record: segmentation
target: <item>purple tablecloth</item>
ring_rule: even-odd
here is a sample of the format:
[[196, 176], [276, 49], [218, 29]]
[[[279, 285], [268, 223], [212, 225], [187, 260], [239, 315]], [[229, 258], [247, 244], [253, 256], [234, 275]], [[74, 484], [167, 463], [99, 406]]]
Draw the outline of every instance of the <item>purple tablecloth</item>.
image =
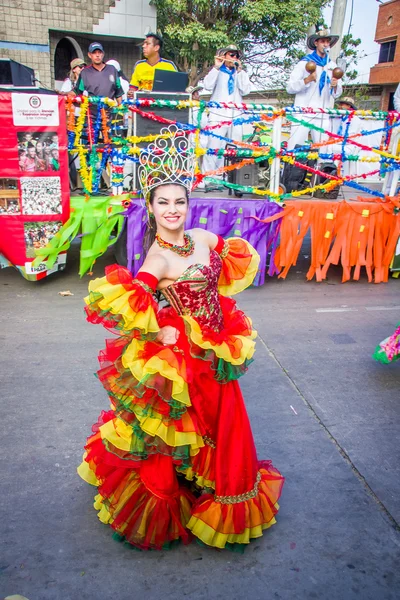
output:
[[[281, 219], [265, 224], [250, 217], [255, 216], [262, 220], [283, 210], [277, 203], [260, 200], [212, 198], [191, 198], [189, 214], [186, 224], [187, 229], [198, 227], [211, 231], [223, 237], [239, 236], [250, 242], [260, 255], [260, 270], [253, 285], [262, 285], [265, 281], [265, 277], [268, 253], [270, 254], [268, 275], [273, 276], [277, 271], [274, 264], [274, 257], [277, 245]], [[147, 221], [147, 216], [144, 200], [133, 200], [127, 212], [127, 245], [128, 267], [135, 275], [144, 260], [142, 243]]]

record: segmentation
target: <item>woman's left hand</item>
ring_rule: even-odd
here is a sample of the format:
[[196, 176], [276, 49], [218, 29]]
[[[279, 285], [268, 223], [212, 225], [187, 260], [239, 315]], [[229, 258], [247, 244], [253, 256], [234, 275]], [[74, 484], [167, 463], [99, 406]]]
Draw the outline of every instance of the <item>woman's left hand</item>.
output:
[[163, 326], [160, 330], [157, 336], [156, 341], [164, 345], [172, 345], [176, 343], [179, 337], [179, 331], [175, 327], [169, 326]]

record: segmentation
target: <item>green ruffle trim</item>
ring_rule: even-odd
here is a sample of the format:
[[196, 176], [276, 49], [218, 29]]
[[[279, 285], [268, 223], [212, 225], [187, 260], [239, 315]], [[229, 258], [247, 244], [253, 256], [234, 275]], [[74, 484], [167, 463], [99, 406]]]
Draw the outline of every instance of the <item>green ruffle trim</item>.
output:
[[[145, 460], [150, 456], [154, 454], [159, 454], [172, 457], [174, 464], [178, 464], [180, 468], [187, 469], [191, 466], [190, 445], [175, 447], [170, 447], [162, 440], [156, 436], [151, 436], [142, 431], [138, 422], [128, 424], [133, 428], [132, 441], [128, 456], [126, 456], [126, 460]], [[113, 446], [108, 440], [104, 439], [102, 441], [107, 451], [116, 456], [123, 461], [125, 459], [121, 457], [121, 451]]]
[[375, 360], [383, 364], [391, 364], [395, 362], [396, 360], [400, 359], [400, 354], [395, 355], [393, 359], [394, 360], [389, 360], [385, 351], [378, 345], [375, 350], [373, 357]]
[[[122, 543], [128, 547], [129, 549], [134, 550], [140, 552], [148, 552], [150, 551], [159, 552], [159, 550], [150, 549], [144, 550], [132, 544], [127, 540], [125, 536], [123, 536], [116, 532], [115, 531], [112, 535], [113, 540], [117, 542]], [[176, 540], [166, 543], [162, 546], [162, 550], [170, 550], [180, 545], [181, 543], [180, 539]]]

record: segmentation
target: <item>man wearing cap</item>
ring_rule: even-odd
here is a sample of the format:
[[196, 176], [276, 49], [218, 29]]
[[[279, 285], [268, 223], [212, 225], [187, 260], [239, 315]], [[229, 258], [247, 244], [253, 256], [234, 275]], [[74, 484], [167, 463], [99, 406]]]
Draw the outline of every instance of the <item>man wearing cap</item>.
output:
[[155, 69], [159, 69], [176, 72], [177, 68], [173, 62], [163, 58], [162, 59], [160, 54], [162, 50], [163, 42], [162, 38], [157, 33], [148, 33], [145, 37], [142, 46], [144, 59], [139, 61], [135, 65], [134, 70], [131, 78], [128, 96], [132, 98], [136, 90], [152, 91], [154, 80]]
[[[236, 45], [231, 44], [217, 52], [214, 66], [204, 79], [203, 84], [206, 91], [211, 92], [210, 101], [221, 103], [230, 102], [241, 104], [244, 96], [250, 93], [251, 87], [249, 77], [242, 67], [239, 50]], [[231, 121], [240, 115], [240, 111], [229, 108], [221, 108], [219, 109], [210, 109], [208, 125], [215, 125], [224, 121]], [[242, 141], [242, 125], [222, 124], [217, 128], [211, 131], [217, 135], [238, 141]], [[203, 160], [203, 172], [214, 171], [223, 166], [224, 158], [206, 154]], [[208, 149], [216, 150], [223, 149], [228, 141], [211, 135], [208, 138]]]
[[85, 92], [90, 96], [106, 97], [116, 100], [120, 105], [123, 93], [118, 72], [115, 66], [104, 63], [104, 50], [102, 45], [98, 42], [92, 42], [88, 49], [88, 55], [91, 61], [91, 65], [82, 70], [75, 89], [76, 94], [82, 94]]
[[[342, 82], [333, 76], [332, 72], [337, 66], [335, 62], [329, 60], [329, 50], [337, 43], [339, 36], [330, 34], [328, 30], [323, 29], [308, 37], [307, 46], [312, 52], [304, 57], [297, 64], [292, 72], [286, 89], [289, 94], [295, 94], [294, 107], [329, 108], [333, 108], [335, 99], [342, 94]], [[309, 130], [314, 144], [322, 141], [326, 136], [317, 131], [293, 123], [287, 149], [292, 149], [298, 144], [303, 145], [308, 138]], [[309, 115], [298, 113], [293, 116], [302, 120], [311, 121], [317, 126], [329, 131], [330, 123], [329, 116]], [[306, 66], [310, 61], [316, 64], [315, 72], [307, 71]]]

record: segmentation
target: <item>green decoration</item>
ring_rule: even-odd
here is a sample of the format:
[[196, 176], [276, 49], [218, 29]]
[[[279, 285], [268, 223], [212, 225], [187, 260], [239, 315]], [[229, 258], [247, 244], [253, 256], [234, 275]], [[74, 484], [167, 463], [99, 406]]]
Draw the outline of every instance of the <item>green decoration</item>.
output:
[[81, 244], [79, 275], [82, 276], [91, 269], [96, 260], [100, 256], [112, 245], [116, 242], [122, 231], [124, 220], [123, 210], [118, 196], [106, 197], [88, 197], [79, 196], [71, 198], [71, 215], [69, 219], [61, 228], [45, 248], [36, 249], [37, 258], [33, 261], [33, 267], [46, 260], [49, 269], [53, 266], [59, 254], [67, 250], [75, 237], [81, 232], [82, 237]]

